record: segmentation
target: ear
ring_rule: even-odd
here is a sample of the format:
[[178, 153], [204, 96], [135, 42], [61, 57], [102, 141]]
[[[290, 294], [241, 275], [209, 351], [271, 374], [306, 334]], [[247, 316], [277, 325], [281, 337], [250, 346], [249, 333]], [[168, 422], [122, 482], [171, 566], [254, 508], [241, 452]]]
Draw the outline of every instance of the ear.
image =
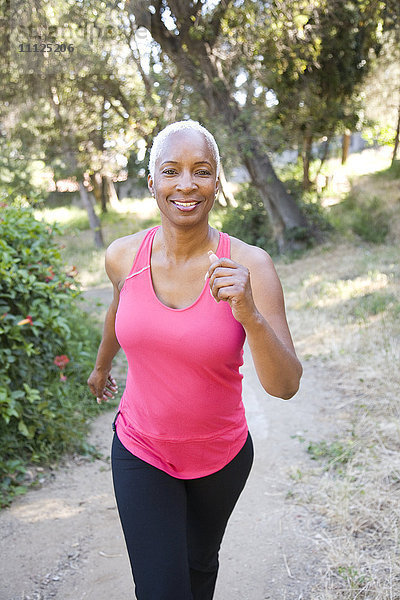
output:
[[220, 182], [219, 178], [216, 179], [215, 188], [215, 196], [217, 195], [220, 189]]
[[155, 197], [154, 183], [152, 178], [150, 174], [149, 174], [147, 179], [148, 187], [149, 190], [153, 197], [154, 195]]

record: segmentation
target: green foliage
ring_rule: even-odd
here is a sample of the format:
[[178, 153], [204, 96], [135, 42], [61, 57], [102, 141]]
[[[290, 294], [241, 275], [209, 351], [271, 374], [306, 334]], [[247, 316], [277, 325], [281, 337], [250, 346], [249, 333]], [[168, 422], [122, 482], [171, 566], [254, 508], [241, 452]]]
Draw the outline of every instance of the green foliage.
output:
[[388, 212], [382, 207], [380, 199], [375, 196], [361, 207], [357, 206], [353, 211], [352, 218], [352, 230], [365, 241], [379, 244], [384, 242], [389, 231], [390, 216]]
[[25, 464], [53, 460], [66, 451], [90, 451], [84, 440], [87, 429], [87, 418], [98, 411], [97, 404], [89, 399], [86, 382], [94, 357], [98, 336], [77, 306], [80, 293], [73, 276], [73, 271], [67, 272], [54, 241], [54, 232], [45, 223], [36, 221], [30, 208], [2, 205], [0, 216], [0, 478], [0, 505], [6, 505], [14, 494], [20, 492], [19, 486], [23, 480]]
[[306, 217], [311, 226], [311, 231], [327, 232], [332, 230], [331, 224], [329, 221], [326, 210], [321, 206], [320, 199], [317, 193], [313, 191], [303, 192], [302, 196], [298, 203], [303, 213]]
[[354, 442], [346, 440], [335, 440], [329, 443], [323, 440], [319, 442], [309, 442], [307, 449], [307, 451], [313, 460], [321, 460], [327, 463], [327, 468], [338, 468], [348, 463], [354, 455], [355, 451], [355, 446]]
[[[303, 174], [301, 161], [299, 160], [295, 163], [287, 164], [284, 168], [278, 169], [278, 175], [291, 195], [294, 197], [302, 212], [305, 216], [309, 225], [309, 228], [297, 228], [291, 232], [292, 239], [297, 239], [305, 241], [307, 247], [312, 247], [315, 241], [313, 235], [317, 232], [319, 237], [332, 230], [332, 225], [329, 220], [327, 212], [321, 205], [321, 195], [313, 188], [304, 191], [302, 180]], [[312, 177], [316, 177], [316, 172], [320, 162], [319, 160], [312, 161], [310, 170]]]
[[67, 198], [65, 206], [61, 206], [53, 209], [48, 202], [35, 205], [35, 217], [40, 220], [43, 220], [50, 224], [57, 224], [57, 229], [63, 234], [83, 232], [89, 230], [89, 221], [87, 212], [83, 209], [75, 205], [69, 205], [69, 199]]
[[[238, 203], [238, 207], [228, 207], [220, 211], [220, 222], [217, 226], [231, 235], [239, 238], [247, 243], [261, 247], [271, 254], [277, 254], [277, 247], [267, 212], [257, 190], [250, 184], [243, 184], [239, 193], [235, 194], [235, 199]], [[316, 192], [304, 192], [298, 179], [298, 165], [287, 165], [287, 171], [282, 171], [279, 175], [307, 218], [310, 228], [293, 228], [286, 232], [286, 238], [289, 240], [305, 242], [306, 247], [310, 247], [314, 244], [313, 231], [321, 233], [333, 229], [324, 210], [321, 206]]]
[[358, 319], [365, 321], [367, 321], [370, 316], [374, 316], [384, 312], [390, 308], [394, 308], [396, 312], [400, 306], [394, 294], [377, 291], [365, 295], [358, 298], [352, 309], [352, 314]]
[[366, 582], [372, 578], [361, 572], [355, 566], [345, 566], [339, 566], [337, 569], [338, 576], [342, 578], [346, 585], [350, 587], [353, 592], [360, 592], [364, 590], [366, 585]]
[[232, 236], [237, 237], [249, 244], [260, 247], [271, 253], [276, 253], [277, 249], [271, 227], [266, 210], [260, 197], [257, 190], [249, 184], [244, 184], [240, 192], [235, 197], [238, 207], [227, 207], [224, 211], [221, 221], [222, 230]]
[[30, 159], [19, 152], [19, 143], [15, 139], [8, 141], [3, 137], [0, 136], [0, 201], [4, 198], [20, 201], [23, 200], [32, 204], [44, 199], [47, 195], [46, 187], [47, 183], [45, 167], [43, 162]]
[[382, 6], [375, 2], [325, 0], [314, 5], [297, 2], [275, 1], [264, 5], [269, 14], [265, 16], [264, 27], [256, 30], [257, 37], [254, 41], [257, 56], [261, 57], [262, 67], [259, 71], [259, 79], [266, 89], [272, 89], [278, 101], [275, 105], [275, 118], [283, 126], [283, 133], [288, 142], [301, 142], [305, 135], [319, 136], [332, 134], [343, 126], [354, 129], [358, 121], [361, 105], [358, 93], [359, 87], [371, 67], [374, 51], [378, 52], [379, 29], [382, 16]]
[[389, 125], [385, 124], [376, 123], [374, 124], [365, 126], [362, 131], [362, 136], [371, 146], [376, 145], [380, 146], [387, 145], [392, 146], [395, 136], [395, 129]]
[[345, 231], [349, 229], [365, 241], [370, 243], [379, 244], [384, 242], [390, 230], [390, 216], [388, 212], [382, 205], [382, 201], [377, 197], [370, 198], [365, 200], [361, 203], [355, 195], [349, 194], [332, 217], [332, 224], [340, 230]]

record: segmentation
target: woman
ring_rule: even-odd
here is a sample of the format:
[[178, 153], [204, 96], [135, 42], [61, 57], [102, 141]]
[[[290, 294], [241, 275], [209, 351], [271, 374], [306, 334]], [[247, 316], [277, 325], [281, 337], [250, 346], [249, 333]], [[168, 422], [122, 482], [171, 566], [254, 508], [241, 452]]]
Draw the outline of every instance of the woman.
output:
[[106, 316], [104, 332], [95, 367], [87, 382], [99, 402], [106, 401], [117, 391], [116, 383], [111, 374], [111, 362], [121, 345], [127, 355], [128, 367], [126, 386], [114, 425], [112, 464], [115, 495], [131, 563], [137, 600], [212, 600], [218, 569], [218, 553], [228, 519], [248, 477], [253, 458], [252, 442], [247, 426], [241, 395], [241, 366], [245, 336], [249, 345], [260, 382], [268, 394], [287, 399], [297, 392], [302, 369], [296, 355], [286, 320], [282, 288], [268, 253], [209, 227], [208, 216], [219, 188], [219, 153], [213, 136], [195, 121], [182, 121], [168, 126], [155, 138], [150, 156], [148, 186], [158, 205], [161, 215], [161, 225], [117, 240], [111, 244], [106, 253], [106, 269], [114, 288], [114, 298]]

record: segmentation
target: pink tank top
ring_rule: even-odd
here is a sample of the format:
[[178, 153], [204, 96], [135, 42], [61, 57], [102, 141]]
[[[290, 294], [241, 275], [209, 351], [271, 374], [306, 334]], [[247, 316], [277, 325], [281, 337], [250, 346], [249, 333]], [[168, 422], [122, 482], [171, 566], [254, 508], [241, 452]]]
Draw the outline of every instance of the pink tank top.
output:
[[[153, 288], [150, 263], [153, 240], [158, 227], [154, 227], [147, 232], [135, 258], [132, 269], [121, 290], [115, 325], [117, 338], [127, 357], [128, 367], [126, 385], [120, 404], [116, 427], [119, 439], [128, 450], [143, 460], [177, 478], [190, 479], [208, 475], [219, 470], [235, 457], [246, 441], [248, 431], [242, 399], [242, 376], [238, 369], [243, 363], [244, 328], [234, 319], [229, 303], [222, 301], [217, 303], [210, 294], [208, 280], [196, 301], [188, 307], [177, 310], [164, 305], [157, 297]], [[216, 255], [230, 257], [230, 237], [221, 232]]]

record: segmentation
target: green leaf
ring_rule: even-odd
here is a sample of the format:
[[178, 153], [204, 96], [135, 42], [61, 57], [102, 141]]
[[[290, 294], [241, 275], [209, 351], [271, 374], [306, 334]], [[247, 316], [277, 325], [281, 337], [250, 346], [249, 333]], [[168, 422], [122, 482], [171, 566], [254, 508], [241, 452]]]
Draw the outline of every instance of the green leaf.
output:
[[24, 436], [28, 438], [30, 437], [30, 434], [28, 429], [24, 422], [25, 421], [20, 420], [18, 424], [18, 431]]

